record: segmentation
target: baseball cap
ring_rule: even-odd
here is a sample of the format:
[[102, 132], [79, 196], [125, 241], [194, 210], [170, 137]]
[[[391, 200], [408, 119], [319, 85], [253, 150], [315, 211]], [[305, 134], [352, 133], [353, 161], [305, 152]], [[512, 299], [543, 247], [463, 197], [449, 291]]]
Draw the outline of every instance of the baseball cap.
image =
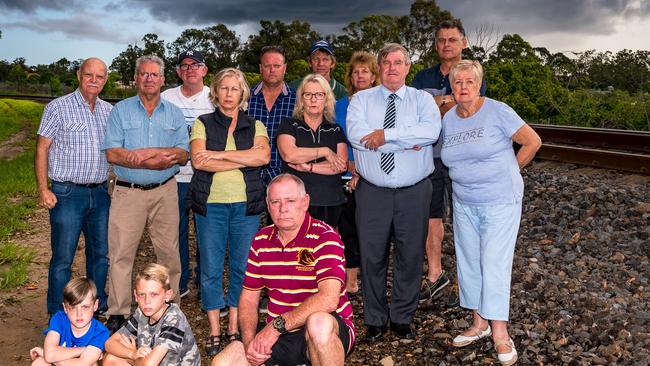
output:
[[179, 56], [178, 60], [178, 64], [182, 64], [181, 63], [185, 58], [189, 58], [198, 62], [199, 63], [205, 63], [204, 57], [202, 52], [201, 51], [193, 50], [189, 50], [182, 52]]
[[328, 42], [325, 40], [321, 40], [312, 44], [309, 50], [309, 55], [310, 55], [317, 50], [322, 50], [330, 54], [330, 55], [334, 55], [334, 51], [332, 45]]

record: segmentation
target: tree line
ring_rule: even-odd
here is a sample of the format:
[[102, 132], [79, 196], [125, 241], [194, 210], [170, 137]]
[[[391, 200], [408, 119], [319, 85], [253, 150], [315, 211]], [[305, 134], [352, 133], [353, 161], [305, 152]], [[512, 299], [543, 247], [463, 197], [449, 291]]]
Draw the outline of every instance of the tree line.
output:
[[[533, 47], [517, 34], [499, 35], [494, 26], [483, 26], [468, 29], [469, 48], [464, 51], [464, 57], [481, 61], [486, 73], [488, 96], [509, 104], [526, 120], [533, 122], [612, 128], [650, 130], [650, 51], [623, 50], [615, 53], [594, 51], [554, 53], [543, 47]], [[173, 67], [179, 54], [186, 49], [204, 50], [207, 65], [212, 73], [224, 67], [237, 67], [244, 71], [251, 85], [259, 80], [259, 50], [266, 45], [279, 45], [286, 49], [288, 64], [286, 80], [298, 79], [309, 72], [305, 54], [312, 43], [320, 39], [327, 39], [335, 46], [337, 65], [332, 75], [342, 81], [347, 60], [355, 50], [364, 50], [375, 53], [387, 42], [396, 42], [404, 45], [411, 51], [413, 64], [407, 82], [414, 73], [437, 62], [434, 39], [435, 26], [442, 21], [452, 19], [454, 14], [440, 8], [434, 0], [415, 0], [411, 5], [409, 14], [400, 16], [382, 15], [369, 15], [344, 27], [339, 35], [323, 35], [312, 29], [310, 23], [296, 20], [286, 23], [281, 21], [260, 20], [260, 30], [243, 41], [239, 35], [223, 24], [184, 30], [175, 40], [168, 42], [151, 33], [145, 34], [139, 43], [131, 44], [110, 62], [110, 76], [103, 93], [107, 96], [131, 96], [135, 91], [123, 87], [132, 85], [135, 60], [145, 54], [156, 54], [167, 62], [166, 78], [168, 85], [175, 85], [178, 81]], [[25, 91], [38, 92], [28, 86], [56, 95], [75, 88], [77, 83], [75, 73], [81, 60], [70, 61], [65, 58], [48, 65], [27, 66], [23, 57], [11, 62], [0, 60], [0, 88], [7, 84], [22, 85]]]

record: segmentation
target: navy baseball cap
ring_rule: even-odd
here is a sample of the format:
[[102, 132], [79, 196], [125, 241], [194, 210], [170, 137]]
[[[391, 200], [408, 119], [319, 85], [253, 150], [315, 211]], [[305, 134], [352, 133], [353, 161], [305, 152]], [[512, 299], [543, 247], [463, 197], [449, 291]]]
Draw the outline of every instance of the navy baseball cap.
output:
[[331, 44], [325, 40], [321, 40], [312, 44], [309, 50], [309, 56], [317, 50], [322, 50], [330, 54], [330, 55], [334, 55], [334, 50]]
[[178, 62], [178, 64], [182, 64], [181, 63], [184, 59], [189, 58], [198, 62], [199, 63], [205, 63], [204, 56], [202, 52], [201, 51], [193, 50], [188, 50], [184, 52], [183, 52], [179, 55]]

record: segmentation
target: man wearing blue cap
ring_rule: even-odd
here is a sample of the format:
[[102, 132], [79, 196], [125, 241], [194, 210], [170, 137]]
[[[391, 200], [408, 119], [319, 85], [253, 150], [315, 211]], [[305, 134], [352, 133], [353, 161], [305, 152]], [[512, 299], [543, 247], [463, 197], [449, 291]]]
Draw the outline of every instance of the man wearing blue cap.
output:
[[[332, 78], [331, 73], [336, 65], [336, 61], [333, 48], [331, 44], [325, 40], [320, 40], [311, 45], [307, 59], [313, 73], [321, 75], [328, 81], [330, 86], [334, 93], [336, 101], [337, 100], [348, 96], [345, 85]], [[295, 89], [299, 86], [301, 79], [297, 79], [289, 85]]]
[[[187, 50], [179, 55], [176, 73], [182, 81], [180, 86], [163, 91], [160, 96], [169, 101], [182, 110], [185, 120], [189, 137], [192, 126], [197, 116], [214, 112], [214, 107], [209, 97], [210, 93], [209, 87], [204, 85], [203, 78], [208, 74], [208, 68], [205, 62], [203, 52], [196, 50]], [[179, 225], [179, 250], [181, 265], [181, 274], [179, 288], [181, 298], [189, 294], [190, 266], [189, 242], [188, 237], [189, 215], [184, 202], [185, 195], [193, 174], [191, 163], [188, 158], [188, 163], [180, 167], [180, 171], [176, 174], [176, 178], [178, 191], [180, 220]], [[196, 271], [197, 277], [199, 273], [198, 244], [197, 246]]]

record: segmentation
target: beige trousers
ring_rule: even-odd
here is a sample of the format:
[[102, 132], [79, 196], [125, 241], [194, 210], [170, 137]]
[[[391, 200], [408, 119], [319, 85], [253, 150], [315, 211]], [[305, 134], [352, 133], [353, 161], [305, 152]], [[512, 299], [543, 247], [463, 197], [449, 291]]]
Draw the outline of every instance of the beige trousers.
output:
[[148, 191], [132, 188], [115, 186], [110, 209], [108, 238], [109, 244], [109, 294], [107, 315], [124, 315], [128, 317], [131, 313], [131, 302], [133, 298], [132, 285], [132, 275], [135, 257], [145, 226], [149, 231], [158, 263], [169, 268], [171, 285], [175, 295], [175, 302], [180, 304], [179, 289], [180, 272], [181, 268], [178, 245], [178, 236], [179, 218], [177, 184], [174, 178], [162, 186]]

